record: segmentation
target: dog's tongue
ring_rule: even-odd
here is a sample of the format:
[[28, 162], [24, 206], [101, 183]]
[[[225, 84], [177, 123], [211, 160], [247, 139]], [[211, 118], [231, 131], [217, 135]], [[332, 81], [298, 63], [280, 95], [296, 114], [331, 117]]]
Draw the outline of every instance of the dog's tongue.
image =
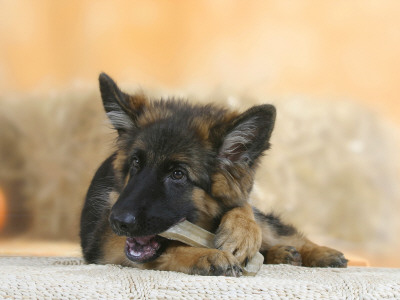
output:
[[156, 235], [151, 236], [137, 237], [128, 237], [126, 241], [126, 246], [125, 251], [128, 258], [133, 261], [140, 262], [148, 260], [156, 255], [157, 251], [160, 247], [160, 243], [157, 240]]

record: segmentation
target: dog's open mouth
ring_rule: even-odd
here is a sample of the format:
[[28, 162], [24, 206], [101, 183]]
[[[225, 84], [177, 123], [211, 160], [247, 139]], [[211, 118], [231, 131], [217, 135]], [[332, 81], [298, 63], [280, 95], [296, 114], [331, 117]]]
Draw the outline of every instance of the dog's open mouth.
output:
[[125, 252], [126, 256], [133, 262], [142, 263], [150, 261], [154, 259], [160, 255], [162, 243], [165, 239], [159, 236], [155, 235], [139, 237], [127, 237], [126, 241]]
[[[142, 263], [149, 262], [155, 259], [160, 256], [165, 249], [168, 239], [165, 238], [158, 235], [148, 235], [150, 236], [134, 237], [127, 237], [126, 242], [125, 249], [125, 253], [128, 259], [134, 262], [138, 263]], [[187, 219], [185, 218], [181, 218], [175, 225]]]

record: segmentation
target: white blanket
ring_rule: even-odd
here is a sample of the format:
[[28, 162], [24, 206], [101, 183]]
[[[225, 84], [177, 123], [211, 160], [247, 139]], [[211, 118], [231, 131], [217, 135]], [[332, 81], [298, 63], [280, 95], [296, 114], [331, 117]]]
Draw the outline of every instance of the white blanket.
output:
[[0, 257], [0, 299], [135, 299], [316, 299], [400, 299], [400, 269], [368, 268], [351, 267], [346, 269], [330, 269], [298, 267], [283, 265], [264, 265], [256, 277], [242, 277], [238, 278], [220, 277], [194, 276], [173, 272], [142, 270], [112, 265], [85, 265], [81, 258], [53, 257]]

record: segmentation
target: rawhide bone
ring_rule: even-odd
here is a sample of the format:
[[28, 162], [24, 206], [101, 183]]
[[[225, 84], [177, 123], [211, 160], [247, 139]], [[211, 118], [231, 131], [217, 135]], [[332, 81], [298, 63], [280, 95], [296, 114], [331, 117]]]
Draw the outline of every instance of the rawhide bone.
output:
[[[186, 220], [173, 226], [166, 231], [158, 235], [168, 239], [175, 240], [179, 241], [188, 245], [195, 247], [214, 248], [214, 242], [215, 234], [211, 233], [196, 225]], [[250, 276], [255, 276], [260, 269], [263, 263], [264, 259], [263, 255], [258, 252], [253, 258], [249, 260], [246, 266], [242, 266], [243, 271], [243, 275]]]

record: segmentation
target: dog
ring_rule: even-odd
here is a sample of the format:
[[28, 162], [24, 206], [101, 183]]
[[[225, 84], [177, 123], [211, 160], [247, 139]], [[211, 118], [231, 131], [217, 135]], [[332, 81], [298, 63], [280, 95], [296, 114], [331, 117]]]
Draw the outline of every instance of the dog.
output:
[[[314, 244], [292, 226], [284, 223], [275, 214], [264, 214], [248, 203], [254, 180], [255, 171], [264, 152], [270, 148], [270, 138], [274, 127], [276, 112], [275, 107], [269, 104], [254, 106], [241, 113], [213, 105], [195, 105], [180, 99], [168, 99], [152, 100], [140, 93], [131, 95], [124, 93], [108, 75], [102, 73], [99, 77], [100, 91], [105, 111], [113, 127], [118, 133], [115, 152], [103, 162], [95, 174], [88, 190], [81, 217], [80, 236], [83, 255], [86, 263], [105, 264], [117, 264], [145, 269], [176, 271], [189, 274], [208, 275], [241, 276], [244, 265], [259, 251], [264, 255], [264, 264], [286, 264], [311, 267], [347, 267], [347, 260], [340, 251]], [[183, 220], [187, 220], [215, 234], [215, 249], [197, 248], [163, 238], [157, 235]]]

